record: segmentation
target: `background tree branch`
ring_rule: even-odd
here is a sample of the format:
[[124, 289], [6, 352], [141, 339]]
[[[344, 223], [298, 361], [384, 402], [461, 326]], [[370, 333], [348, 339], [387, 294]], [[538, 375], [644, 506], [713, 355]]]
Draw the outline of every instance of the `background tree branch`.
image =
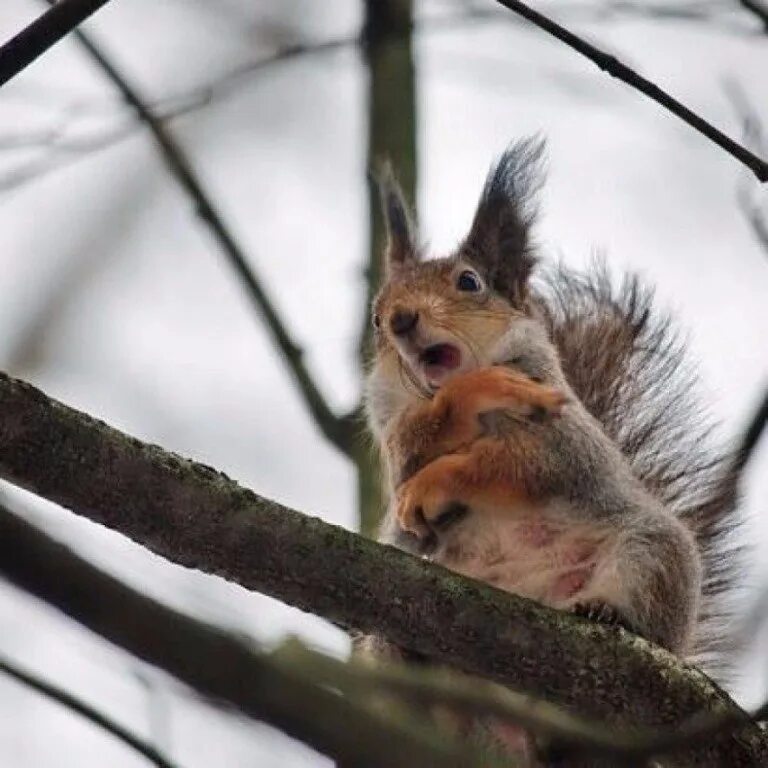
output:
[[[439, 661], [534, 694], [546, 691], [549, 701], [614, 722], [660, 725], [676, 723], [697, 713], [729, 711], [733, 706], [727, 696], [696, 670], [682, 667], [671, 655], [621, 631], [600, 626], [502, 592], [259, 497], [218, 472], [138, 441], [47, 397], [31, 386], [0, 374], [0, 477], [120, 532], [170, 560], [223, 577], [320, 615], [342, 627], [380, 633], [390, 641]], [[735, 764], [759, 765], [768, 759], [768, 738], [754, 728], [696, 751], [698, 764], [712, 766], [727, 755]]]
[[768, 32], [768, 7], [760, 2], [760, 0], [739, 0], [740, 6], [758, 18], [762, 24], [764, 31]]
[[61, 0], [50, 3], [53, 7], [0, 47], [0, 87], [18, 74], [97, 10], [106, 4], [109, 0]]
[[[176, 768], [176, 766], [150, 743], [139, 737], [103, 713], [79, 698], [41, 678], [16, 666], [6, 659], [0, 658], [0, 671], [25, 686], [34, 690], [83, 717], [127, 745], [159, 768]], [[7, 513], [0, 505], [0, 518]]]
[[[197, 214], [210, 231], [221, 251], [246, 289], [249, 297], [265, 322], [274, 343], [292, 375], [306, 405], [319, 429], [332, 444], [347, 455], [351, 454], [354, 429], [349, 420], [335, 416], [304, 363], [302, 350], [291, 337], [264, 287], [251, 267], [247, 256], [230, 231], [203, 186], [181, 147], [161, 120], [155, 117], [138, 92], [116, 66], [84, 32], [75, 29], [76, 38], [92, 59], [102, 70], [148, 129], [160, 151], [170, 173], [190, 199]], [[45, 0], [50, 6], [56, 0]]]
[[327, 755], [344, 760], [347, 765], [376, 768], [418, 764], [451, 768], [472, 765], [471, 753], [456, 746], [450, 739], [438, 738], [425, 729], [406, 728], [349, 703], [345, 699], [257, 653], [254, 648], [216, 628], [172, 610], [135, 591], [91, 565], [0, 506], [0, 573], [22, 588], [53, 605], [88, 628], [140, 658], [167, 671], [211, 699], [232, 704], [246, 714], [270, 724]]
[[[358, 351], [360, 372], [364, 371], [371, 353], [372, 332], [369, 312], [374, 297], [380, 286], [386, 235], [377, 184], [371, 173], [385, 161], [392, 162], [408, 200], [415, 203], [416, 195], [417, 144], [416, 85], [413, 55], [413, 0], [365, 0], [365, 15], [361, 39], [362, 53], [368, 70], [367, 109], [367, 167], [363, 169], [367, 183], [369, 243], [365, 273], [365, 291]], [[366, 535], [374, 535], [384, 507], [379, 459], [369, 440], [361, 434], [355, 443], [360, 531]], [[362, 429], [363, 411], [362, 401], [348, 417]]]
[[536, 11], [518, 0], [494, 0], [499, 4], [525, 18], [590, 60], [609, 74], [644, 94], [664, 107], [749, 168], [762, 183], [768, 182], [768, 163], [723, 133], [683, 104], [665, 92], [654, 83], [640, 75], [613, 56], [597, 48], [546, 16]]

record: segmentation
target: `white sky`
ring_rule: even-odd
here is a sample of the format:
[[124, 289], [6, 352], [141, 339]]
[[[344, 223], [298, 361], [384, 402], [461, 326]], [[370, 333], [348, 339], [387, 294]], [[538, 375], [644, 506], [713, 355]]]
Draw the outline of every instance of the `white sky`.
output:
[[[256, 491], [345, 526], [354, 525], [354, 484], [351, 468], [318, 437], [243, 292], [140, 131], [129, 139], [0, 195], [0, 367], [10, 366], [49, 393], [138, 436], [219, 467]], [[488, 164], [509, 140], [537, 130], [548, 135], [551, 167], [539, 233], [545, 253], [580, 265], [599, 247], [616, 268], [638, 269], [657, 285], [662, 305], [674, 308], [701, 368], [704, 389], [727, 437], [738, 434], [768, 385], [767, 322], [768, 264], [736, 204], [736, 189], [746, 176], [738, 163], [657, 107], [536, 31], [520, 25], [481, 22], [420, 34], [417, 46], [419, 101], [419, 209], [423, 233], [437, 253], [450, 247], [464, 234]], [[366, 258], [364, 71], [354, 50], [290, 62], [243, 81], [231, 95], [173, 125], [283, 313], [332, 404], [351, 406], [359, 388], [354, 349], [362, 316], [362, 271]], [[153, 695], [135, 678], [136, 663], [10, 589], [0, 592], [0, 652], [63, 683], [143, 733], [154, 732], [181, 766], [227, 765], [302, 766], [325, 764], [320, 758], [267, 730], [212, 713], [155, 672]], [[768, 36], [750, 33], [756, 26], [736, 12], [717, 26], [619, 15], [608, 22], [573, 22], [732, 135], [741, 129], [723, 89], [724, 78], [736, 78], [768, 124]], [[90, 25], [97, 37], [150, 98], [177, 93], [263, 51], [264, 26], [230, 0], [216, 14], [193, 0], [114, 0]], [[117, 536], [49, 506], [25, 501], [33, 518], [102, 566], [173, 605], [271, 641], [297, 631], [329, 650], [344, 651], [345, 639], [322, 621], [232, 586], [168, 564]], [[72, 44], [65, 43], [0, 92], [0, 179], [40, 157], [38, 150], [10, 151], [5, 140], [64, 124], [68, 139], [93, 135], [123, 122], [109, 87]], [[0, 763], [18, 766], [139, 766], [139, 759], [74, 716], [0, 678], [0, 708], [14, 713], [0, 719]], [[748, 472], [745, 503], [756, 553], [744, 586], [760, 584], [768, 545], [768, 445], [764, 443]], [[310, 0], [294, 0], [267, 14], [274, 24], [295, 14], [312, 38], [354, 30], [357, 5], [347, 0], [323, 15]], [[0, 8], [0, 38], [6, 38], [39, 10], [31, 0], [4, 0]], [[739, 690], [748, 702], [760, 698], [768, 683], [765, 660], [752, 654]], [[448, 1], [428, 4], [431, 12], [453, 7]]]

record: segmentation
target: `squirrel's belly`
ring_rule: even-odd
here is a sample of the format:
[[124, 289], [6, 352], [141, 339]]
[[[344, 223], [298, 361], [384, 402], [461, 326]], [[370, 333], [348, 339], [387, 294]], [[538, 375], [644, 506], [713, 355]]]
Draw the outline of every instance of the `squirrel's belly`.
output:
[[577, 518], [577, 512], [564, 509], [565, 502], [552, 502], [545, 505], [498, 510], [475, 510], [449, 534], [449, 540], [434, 554], [434, 560], [455, 571], [493, 585], [501, 589], [557, 607], [567, 606], [579, 602], [587, 594], [596, 575], [604, 570], [602, 562], [609, 558], [612, 548], [605, 530], [593, 525], [572, 522]]

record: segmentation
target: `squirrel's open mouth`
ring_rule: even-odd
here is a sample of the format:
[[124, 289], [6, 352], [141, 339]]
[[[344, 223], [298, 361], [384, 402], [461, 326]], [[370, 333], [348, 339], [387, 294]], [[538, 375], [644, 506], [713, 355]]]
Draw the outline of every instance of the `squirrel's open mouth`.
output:
[[448, 369], [454, 369], [459, 367], [461, 363], [461, 352], [457, 347], [451, 344], [443, 343], [433, 345], [427, 348], [419, 355], [419, 359], [422, 364], [428, 367], [436, 366]]
[[439, 387], [450, 374], [461, 366], [462, 360], [461, 350], [455, 345], [447, 343], [440, 343], [429, 346], [419, 354], [419, 362], [422, 366], [429, 384], [434, 387]]

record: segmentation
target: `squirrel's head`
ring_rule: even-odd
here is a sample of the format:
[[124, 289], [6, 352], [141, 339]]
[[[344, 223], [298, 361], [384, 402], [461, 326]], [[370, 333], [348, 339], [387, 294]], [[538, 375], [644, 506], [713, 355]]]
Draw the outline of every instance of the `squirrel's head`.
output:
[[389, 172], [380, 183], [388, 237], [386, 256], [386, 279], [373, 305], [377, 369], [414, 386], [425, 394], [436, 389], [455, 373], [499, 362], [500, 347], [518, 318], [523, 320], [529, 316], [528, 280], [534, 265], [530, 231], [535, 213], [531, 198], [540, 184], [543, 147], [542, 140], [528, 139], [510, 146], [489, 172], [469, 233], [454, 253], [446, 257], [424, 260], [403, 195]]

